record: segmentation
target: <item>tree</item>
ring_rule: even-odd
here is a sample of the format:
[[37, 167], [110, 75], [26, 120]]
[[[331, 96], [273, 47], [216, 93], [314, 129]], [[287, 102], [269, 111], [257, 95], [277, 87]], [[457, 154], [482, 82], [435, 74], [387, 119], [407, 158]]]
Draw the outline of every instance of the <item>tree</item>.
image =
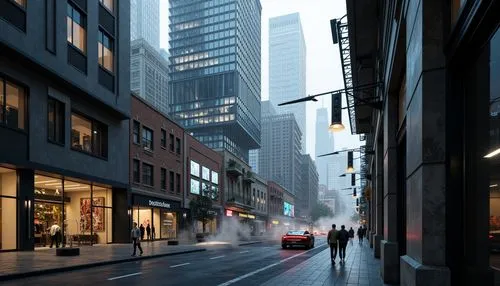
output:
[[323, 203], [317, 202], [315, 206], [313, 208], [311, 212], [311, 218], [313, 222], [316, 222], [319, 218], [324, 217], [331, 217], [333, 216], [333, 212], [332, 211], [327, 205]]
[[189, 205], [193, 218], [197, 220], [202, 222], [203, 233], [205, 233], [206, 228], [206, 224], [215, 217], [215, 213], [212, 209], [213, 204], [213, 200], [217, 199], [217, 191], [211, 188], [207, 185], [202, 191], [201, 195], [197, 195], [195, 199], [190, 201]]

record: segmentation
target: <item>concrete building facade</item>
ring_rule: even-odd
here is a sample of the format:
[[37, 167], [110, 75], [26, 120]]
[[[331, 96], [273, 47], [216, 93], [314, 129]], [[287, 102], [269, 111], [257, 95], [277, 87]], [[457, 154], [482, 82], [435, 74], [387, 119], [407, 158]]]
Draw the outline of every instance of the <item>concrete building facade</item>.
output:
[[[375, 256], [380, 257], [382, 278], [387, 282], [408, 285], [498, 285], [497, 264], [491, 255], [499, 226], [498, 181], [498, 106], [500, 47], [500, 18], [497, 12], [500, 7], [500, 1], [453, 1], [409, 0], [405, 1], [347, 1], [347, 17], [354, 86], [379, 82], [380, 87], [369, 93], [382, 103], [382, 110], [363, 106], [355, 107], [354, 123], [357, 134], [365, 134], [368, 146], [373, 152], [369, 155], [369, 227]], [[360, 97], [367, 96], [366, 91], [353, 93]]]

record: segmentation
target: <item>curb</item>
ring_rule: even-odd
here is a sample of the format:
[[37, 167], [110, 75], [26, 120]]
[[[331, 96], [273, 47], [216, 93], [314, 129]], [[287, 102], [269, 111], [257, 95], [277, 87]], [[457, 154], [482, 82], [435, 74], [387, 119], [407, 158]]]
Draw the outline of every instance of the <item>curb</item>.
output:
[[145, 256], [133, 257], [122, 259], [116, 260], [104, 261], [93, 263], [70, 266], [57, 268], [48, 269], [19, 273], [8, 274], [4, 275], [0, 275], [0, 281], [5, 281], [17, 279], [44, 275], [71, 271], [110, 265], [123, 263], [157, 258], [177, 255], [193, 253], [206, 251], [206, 248], [199, 249], [190, 250], [175, 252], [158, 254]]

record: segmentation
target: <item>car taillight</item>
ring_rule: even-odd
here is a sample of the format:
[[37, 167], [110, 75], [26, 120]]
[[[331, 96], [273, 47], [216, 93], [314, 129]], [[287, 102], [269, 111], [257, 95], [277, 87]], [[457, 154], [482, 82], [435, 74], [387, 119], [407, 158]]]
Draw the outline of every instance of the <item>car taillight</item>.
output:
[[493, 235], [489, 235], [489, 239], [492, 239], [494, 236]]

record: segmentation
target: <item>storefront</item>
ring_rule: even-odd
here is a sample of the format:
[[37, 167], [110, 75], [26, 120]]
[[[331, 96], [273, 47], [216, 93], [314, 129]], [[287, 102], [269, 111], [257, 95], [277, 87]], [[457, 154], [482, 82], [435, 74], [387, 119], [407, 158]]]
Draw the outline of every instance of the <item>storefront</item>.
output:
[[183, 216], [181, 209], [181, 203], [178, 201], [174, 201], [161, 198], [147, 196], [143, 195], [133, 194], [132, 201], [133, 201], [132, 214], [132, 221], [137, 223], [140, 228], [144, 227], [144, 235], [143, 239], [147, 240], [170, 239], [177, 239], [180, 220]]
[[[117, 211], [113, 208], [114, 200], [120, 197], [126, 198], [126, 193], [122, 192], [123, 196], [114, 196], [114, 192], [111, 186], [43, 172], [21, 171], [0, 166], [0, 251], [15, 250], [21, 249], [28, 250], [35, 248], [51, 246], [50, 228], [55, 225], [59, 226], [60, 231], [56, 238], [61, 246], [72, 244], [88, 245], [114, 243], [114, 217]], [[18, 197], [20, 193], [25, 193], [27, 196]], [[18, 210], [24, 208], [24, 213]], [[57, 247], [57, 240], [53, 246]]]

